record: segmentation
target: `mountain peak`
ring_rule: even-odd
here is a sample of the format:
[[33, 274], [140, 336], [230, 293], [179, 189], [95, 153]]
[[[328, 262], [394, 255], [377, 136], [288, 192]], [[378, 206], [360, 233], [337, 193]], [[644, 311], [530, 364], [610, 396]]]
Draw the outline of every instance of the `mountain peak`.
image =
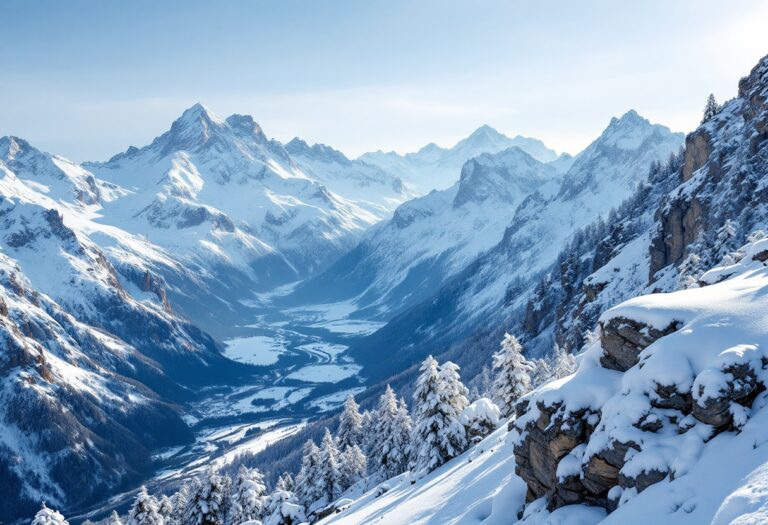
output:
[[226, 118], [226, 122], [237, 134], [252, 137], [256, 137], [260, 139], [266, 140], [266, 137], [260, 125], [250, 115], [234, 114]]
[[666, 136], [672, 133], [667, 127], [659, 124], [654, 124], [640, 115], [634, 110], [629, 110], [619, 118], [613, 117], [608, 125], [596, 142], [603, 145], [620, 149], [627, 150], [636, 149], [648, 138], [655, 133], [659, 133]]
[[173, 124], [186, 125], [194, 125], [200, 122], [204, 122], [210, 124], [223, 124], [223, 120], [201, 103], [195, 103], [194, 105], [185, 110], [182, 114]]
[[610, 122], [609, 126], [618, 125], [634, 125], [651, 124], [648, 120], [638, 114], [634, 109], [630, 109], [620, 117], [613, 117]]
[[489, 125], [485, 124], [475, 130], [468, 138], [473, 139], [506, 139], [507, 137], [494, 128]]

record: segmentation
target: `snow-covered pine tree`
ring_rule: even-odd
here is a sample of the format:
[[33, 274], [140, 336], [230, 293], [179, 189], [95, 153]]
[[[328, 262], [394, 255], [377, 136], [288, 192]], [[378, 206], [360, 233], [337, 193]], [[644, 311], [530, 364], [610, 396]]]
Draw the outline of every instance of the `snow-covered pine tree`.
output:
[[362, 435], [361, 440], [361, 448], [366, 457], [371, 457], [375, 447], [375, 411], [364, 410], [361, 416], [361, 431]]
[[117, 512], [113, 510], [108, 519], [107, 520], [107, 525], [123, 525], [121, 520]]
[[414, 473], [420, 478], [462, 452], [466, 446], [466, 436], [464, 427], [459, 420], [460, 413], [466, 406], [466, 389], [458, 378], [458, 366], [449, 362], [444, 365], [445, 371], [441, 370], [433, 357], [429, 356], [420, 367], [421, 374], [418, 379], [414, 393], [414, 425], [411, 443], [411, 454]]
[[171, 496], [171, 500], [173, 505], [173, 521], [174, 525], [180, 525], [184, 523], [191, 487], [191, 481], [185, 481], [181, 486], [178, 491]]
[[494, 431], [498, 427], [500, 413], [499, 409], [490, 399], [484, 398], [480, 398], [465, 408], [460, 415], [460, 420], [465, 428], [468, 441], [472, 444], [476, 444]]
[[341, 455], [341, 480], [343, 491], [351, 487], [366, 475], [366, 467], [367, 459], [358, 445], [353, 444], [347, 447]]
[[145, 486], [142, 486], [137, 495], [128, 516], [127, 525], [164, 525], [164, 519], [159, 510], [159, 505], [157, 501], [153, 496], [149, 495]]
[[288, 472], [285, 472], [281, 475], [280, 475], [276, 483], [275, 488], [276, 491], [285, 491], [294, 492], [295, 488], [295, 484], [293, 478]]
[[40, 509], [36, 514], [32, 521], [32, 525], [69, 525], [62, 514], [55, 510], [47, 507], [45, 503], [43, 502]]
[[298, 503], [296, 496], [292, 492], [286, 491], [274, 491], [267, 499], [266, 517], [264, 521], [264, 525], [297, 525], [306, 521], [306, 517], [304, 507]]
[[559, 379], [572, 374], [576, 371], [577, 365], [576, 358], [569, 352], [555, 343], [553, 350], [553, 355], [551, 367], [552, 371], [552, 380]]
[[384, 393], [380, 397], [375, 414], [374, 428], [371, 435], [372, 443], [371, 450], [368, 456], [368, 466], [370, 474], [378, 480], [386, 480], [407, 470], [407, 462], [408, 454], [407, 443], [402, 443], [401, 417], [397, 399], [392, 388], [388, 385]]
[[319, 449], [312, 440], [308, 440], [304, 446], [301, 467], [295, 481], [296, 495], [301, 504], [308, 507], [321, 497], [317, 489], [318, 469], [320, 453]]
[[337, 441], [339, 450], [344, 451], [348, 447], [361, 444], [362, 420], [357, 403], [356, 403], [352, 394], [347, 396], [344, 406], [344, 409], [339, 418], [339, 423], [337, 431]]
[[493, 397], [501, 412], [503, 418], [510, 417], [513, 413], [517, 399], [529, 391], [531, 384], [531, 374], [534, 366], [522, 355], [523, 348], [515, 337], [507, 333], [502, 341], [501, 350], [493, 354], [493, 364], [496, 374], [493, 391]]
[[734, 221], [728, 218], [723, 225], [717, 231], [717, 235], [715, 247], [715, 254], [716, 258], [715, 263], [732, 264], [736, 261], [729, 259], [723, 261], [723, 259], [737, 248], [740, 243], [736, 242], [738, 231], [738, 224]]
[[247, 521], [256, 520], [262, 520], [265, 508], [265, 494], [266, 488], [263, 475], [258, 469], [242, 465], [239, 469], [232, 488], [227, 519], [229, 525], [238, 525]]
[[224, 525], [228, 508], [231, 485], [231, 480], [228, 476], [220, 474], [214, 468], [209, 468], [204, 475], [192, 484], [185, 515], [184, 525]]
[[713, 94], [710, 94], [707, 99], [704, 110], [703, 117], [701, 123], [704, 124], [716, 115], [720, 111], [720, 107], [717, 102]]
[[[319, 496], [318, 501], [323, 502], [320, 504], [328, 504], [335, 500], [342, 492], [342, 476], [340, 460], [340, 455], [332, 435], [326, 427], [320, 448], [318, 470], [316, 485]], [[307, 507], [312, 510], [311, 505]]]
[[412, 419], [405, 401], [401, 396], [398, 406], [398, 415], [396, 429], [396, 435], [398, 436], [397, 443], [398, 448], [402, 451], [403, 457], [400, 469], [403, 472], [407, 470], [410, 462], [411, 439], [412, 433]]
[[163, 495], [160, 499], [158, 503], [158, 510], [163, 519], [165, 525], [170, 525], [175, 522], [174, 505], [172, 499], [166, 495]]

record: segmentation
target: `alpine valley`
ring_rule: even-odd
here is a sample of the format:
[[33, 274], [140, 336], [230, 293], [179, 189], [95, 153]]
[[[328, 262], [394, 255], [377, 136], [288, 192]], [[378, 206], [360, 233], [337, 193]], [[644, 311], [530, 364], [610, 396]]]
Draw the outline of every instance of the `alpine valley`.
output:
[[721, 105], [710, 99], [701, 125], [686, 136], [630, 110], [611, 119], [583, 152], [559, 154], [534, 137], [508, 137], [485, 124], [450, 148], [430, 143], [414, 153], [370, 152], [353, 159], [327, 145], [271, 139], [250, 115], [219, 116], [200, 103], [189, 108], [147, 146], [129, 148], [103, 162], [73, 162], [12, 135], [0, 141], [0, 522], [51, 525], [68, 520], [137, 525], [344, 524], [755, 524], [768, 522], [768, 339], [768, 197], [768, 56], [739, 82], [738, 96]]

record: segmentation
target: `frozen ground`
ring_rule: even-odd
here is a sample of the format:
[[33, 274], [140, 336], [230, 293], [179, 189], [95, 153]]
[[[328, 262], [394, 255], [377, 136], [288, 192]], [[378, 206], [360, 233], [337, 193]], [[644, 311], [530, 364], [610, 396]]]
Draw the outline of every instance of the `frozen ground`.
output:
[[274, 364], [278, 361], [279, 357], [284, 351], [284, 342], [280, 337], [258, 336], [250, 336], [246, 337], [235, 338], [224, 341], [226, 348], [224, 354], [229, 358], [236, 361], [257, 365], [270, 365]]

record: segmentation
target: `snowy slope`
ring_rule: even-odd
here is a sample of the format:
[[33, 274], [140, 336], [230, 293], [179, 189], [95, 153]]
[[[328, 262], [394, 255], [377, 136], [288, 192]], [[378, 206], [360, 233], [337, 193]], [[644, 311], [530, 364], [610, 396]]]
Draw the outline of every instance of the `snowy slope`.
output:
[[396, 175], [406, 182], [413, 185], [420, 193], [427, 193], [434, 189], [441, 190], [451, 187], [458, 179], [461, 168], [467, 160], [485, 153], [496, 153], [512, 147], [518, 147], [540, 162], [546, 163], [558, 160], [558, 155], [537, 139], [519, 136], [509, 138], [488, 125], [484, 125], [477, 129], [473, 133], [450, 148], [442, 148], [431, 142], [417, 152], [400, 155], [394, 152], [386, 152], [378, 151], [362, 155], [359, 160], [378, 166], [388, 172]]
[[[658, 330], [678, 321], [677, 329], [640, 349], [639, 362], [624, 371], [605, 368], [600, 359], [615, 348], [607, 337], [591, 343], [580, 357], [577, 373], [543, 386], [524, 397], [520, 414], [508, 433], [506, 423], [480, 444], [412, 485], [406, 474], [366, 492], [342, 511], [320, 523], [463, 524], [647, 524], [764, 524], [768, 502], [768, 448], [764, 430], [768, 420], [768, 396], [762, 385], [768, 380], [765, 327], [768, 322], [768, 268], [761, 260], [768, 251], [768, 241], [762, 237], [739, 250], [735, 263], [706, 272], [702, 281], [714, 283], [701, 288], [635, 298], [610, 310], [600, 320], [605, 327], [614, 319], [629, 319]], [[536, 497], [515, 472], [516, 467], [526, 472], [535, 469], [544, 480], [554, 479], [558, 490], [582, 491], [604, 486], [605, 493], [584, 497], [591, 505]], [[533, 446], [531, 434], [551, 431], [541, 458], [522, 464], [525, 446]], [[682, 409], [677, 396], [688, 392], [689, 409]], [[729, 423], [714, 424], [723, 413]], [[610, 514], [595, 504], [609, 506]], [[615, 469], [600, 466], [616, 462]], [[557, 453], [554, 463], [546, 454]]]
[[[104, 497], [145, 477], [151, 469], [150, 453], [154, 447], [184, 443], [192, 438], [176, 404], [196, 396], [186, 385], [240, 375], [242, 366], [222, 359], [211, 339], [171, 311], [158, 278], [126, 262], [119, 273], [99, 247], [85, 232], [98, 203], [119, 194], [114, 187], [91, 180], [83, 171], [59, 158], [43, 154], [16, 138], [0, 139], [0, 335], [5, 349], [0, 362], [0, 475], [10, 496], [0, 507], [0, 515], [4, 520], [29, 513], [42, 499], [64, 505], [78, 505]], [[91, 481], [87, 487], [72, 481], [86, 474]], [[24, 171], [31, 164], [37, 171]]]
[[474, 259], [501, 240], [504, 229], [513, 217], [516, 207], [526, 196], [535, 191], [554, 194], [561, 180], [554, 169], [536, 160], [516, 146], [495, 154], [483, 154], [465, 163], [459, 181], [447, 190], [435, 191], [397, 207], [392, 219], [373, 228], [358, 246], [322, 274], [297, 288], [295, 294], [303, 298], [342, 299], [355, 299], [356, 307], [389, 318], [395, 313], [426, 298]]
[[428, 300], [392, 320], [389, 324], [369, 338], [359, 349], [359, 356], [364, 364], [375, 365], [378, 353], [385, 347], [405, 349], [387, 362], [386, 370], [390, 372], [409, 365], [475, 329], [481, 321], [486, 324], [492, 319], [501, 323], [510, 310], [523, 304], [534, 281], [530, 279], [554, 263], [561, 249], [577, 230], [604, 216], [632, 193], [638, 183], [646, 179], [652, 162], [665, 159], [682, 146], [683, 136], [657, 124], [652, 124], [632, 110], [621, 117], [612, 119], [605, 131], [577, 157], [554, 193], [539, 190], [529, 194], [517, 207], [500, 241], [486, 253], [477, 258]]
[[295, 138], [284, 146], [293, 160], [305, 174], [320, 182], [333, 192], [355, 202], [358, 205], [382, 218], [389, 216], [398, 205], [416, 196], [416, 192], [396, 177], [375, 166], [359, 160], [350, 160], [341, 152], [323, 144], [315, 144], [311, 146], [299, 138]]
[[[609, 222], [607, 231], [592, 244], [587, 243], [567, 258], [580, 263], [568, 265], [575, 285], [569, 294], [559, 289], [563, 268], [556, 268], [544, 279], [553, 286], [536, 286], [539, 291], [529, 302], [525, 330], [532, 338], [553, 329], [561, 345], [580, 345], [581, 336], [606, 309], [628, 298], [654, 290], [670, 291], [696, 285], [703, 272], [746, 241], [751, 233], [768, 225], [768, 209], [765, 197], [766, 175], [768, 168], [764, 130], [768, 122], [768, 61], [764, 59], [739, 84], [739, 96], [727, 102], [713, 117], [687, 136], [684, 155], [671, 164], [654, 169], [649, 183], [624, 204]], [[539, 315], [539, 311], [550, 311], [548, 316]]]
[[251, 117], [235, 115], [223, 121], [200, 104], [189, 109], [173, 123], [171, 129], [142, 149], [131, 149], [102, 164], [87, 164], [88, 168], [98, 177], [129, 189], [132, 193], [105, 206], [104, 221], [133, 233], [147, 235], [160, 245], [181, 257], [202, 259], [208, 264], [229, 264], [245, 272], [263, 258], [272, 258], [279, 267], [275, 272], [292, 272], [299, 276], [321, 267], [337, 254], [350, 247], [363, 231], [377, 220], [377, 216], [334, 194], [298, 169], [281, 143], [269, 141]]

